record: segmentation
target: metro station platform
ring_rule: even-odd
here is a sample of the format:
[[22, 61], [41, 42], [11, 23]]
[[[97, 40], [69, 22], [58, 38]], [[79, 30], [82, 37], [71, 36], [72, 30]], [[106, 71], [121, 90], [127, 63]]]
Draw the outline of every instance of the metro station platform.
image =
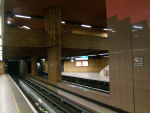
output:
[[29, 101], [16, 84], [9, 75], [5, 74], [1, 75], [0, 76], [0, 113], [36, 113], [36, 111]]
[[109, 82], [109, 76], [100, 76], [100, 73], [98, 72], [62, 72], [62, 75], [67, 76], [75, 77], [80, 78], [94, 80], [100, 81]]

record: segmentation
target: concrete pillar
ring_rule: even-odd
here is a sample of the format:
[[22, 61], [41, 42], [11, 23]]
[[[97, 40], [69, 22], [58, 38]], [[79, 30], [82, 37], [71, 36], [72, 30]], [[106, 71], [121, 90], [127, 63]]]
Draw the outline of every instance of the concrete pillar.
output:
[[27, 60], [24, 60], [24, 72], [26, 76], [28, 73], [28, 67]]
[[48, 73], [48, 60], [46, 60], [45, 63], [45, 72]]
[[47, 50], [48, 54], [48, 81], [51, 83], [55, 83], [53, 84], [57, 83], [56, 84], [61, 81], [61, 53], [62, 45], [61, 28], [61, 8], [57, 7], [54, 7], [49, 9], [46, 16], [45, 17], [45, 32], [46, 30], [45, 46], [49, 49]]
[[61, 81], [61, 59], [60, 48], [58, 47], [52, 47], [54, 48], [49, 48], [48, 51], [48, 80], [52, 83], [57, 83]]
[[36, 57], [32, 57], [31, 62], [31, 75], [34, 76], [38, 76], [37, 63], [37, 58]]

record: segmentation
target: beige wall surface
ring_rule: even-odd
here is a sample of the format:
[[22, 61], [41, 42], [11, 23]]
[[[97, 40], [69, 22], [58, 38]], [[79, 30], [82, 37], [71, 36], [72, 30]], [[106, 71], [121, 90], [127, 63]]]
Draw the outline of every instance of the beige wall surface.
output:
[[83, 66], [77, 67], [76, 65], [76, 61], [73, 62], [69, 61], [65, 61], [64, 64], [64, 72], [99, 72], [105, 67], [109, 64], [109, 62], [108, 58], [101, 58], [97, 59], [92, 59], [88, 60], [88, 66]]

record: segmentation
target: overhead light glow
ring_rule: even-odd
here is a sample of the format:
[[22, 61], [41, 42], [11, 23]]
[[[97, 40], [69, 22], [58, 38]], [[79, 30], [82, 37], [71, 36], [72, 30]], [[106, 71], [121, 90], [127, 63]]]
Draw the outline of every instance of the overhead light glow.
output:
[[102, 30], [109, 31], [107, 30], [109, 29], [105, 28]]
[[90, 56], [97, 56], [95, 55], [87, 55]]
[[11, 24], [11, 22], [9, 21], [7, 21], [7, 24]]
[[109, 31], [113, 31], [113, 29], [105, 28], [102, 30]]
[[74, 59], [71, 59], [71, 62], [74, 62]]
[[135, 26], [137, 25], [133, 26], [133, 28], [138, 29], [143, 29], [143, 27], [139, 25], [140, 26]]
[[45, 59], [40, 59], [44, 62], [45, 62]]
[[65, 21], [61, 21], [62, 25], [63, 24], [67, 23]]
[[19, 15], [15, 15], [15, 17], [23, 18], [30, 19], [32, 18], [29, 16]]
[[71, 62], [74, 62], [75, 57], [71, 57]]
[[80, 26], [88, 28], [92, 28], [92, 26], [83, 24]]
[[102, 56], [104, 55], [108, 55], [110, 53], [101, 53], [103, 54], [98, 54]]
[[29, 29], [27, 30], [31, 29], [31, 28], [27, 26], [23, 26], [20, 28]]

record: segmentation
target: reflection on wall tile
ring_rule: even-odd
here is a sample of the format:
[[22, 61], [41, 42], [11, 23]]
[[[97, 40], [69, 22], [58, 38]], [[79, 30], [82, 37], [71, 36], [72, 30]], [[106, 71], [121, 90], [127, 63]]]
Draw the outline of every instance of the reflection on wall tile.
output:
[[[114, 29], [117, 32], [111, 32], [111, 30], [108, 34], [109, 42], [110, 62], [110, 93], [112, 104], [116, 107], [124, 110], [129, 112], [133, 112], [133, 84], [132, 69], [132, 65], [131, 46], [131, 39], [130, 24], [130, 20], [129, 18], [119, 21], [117, 21], [116, 17], [111, 17], [113, 18], [108, 19], [108, 28]], [[115, 101], [114, 103], [112, 102]]]

